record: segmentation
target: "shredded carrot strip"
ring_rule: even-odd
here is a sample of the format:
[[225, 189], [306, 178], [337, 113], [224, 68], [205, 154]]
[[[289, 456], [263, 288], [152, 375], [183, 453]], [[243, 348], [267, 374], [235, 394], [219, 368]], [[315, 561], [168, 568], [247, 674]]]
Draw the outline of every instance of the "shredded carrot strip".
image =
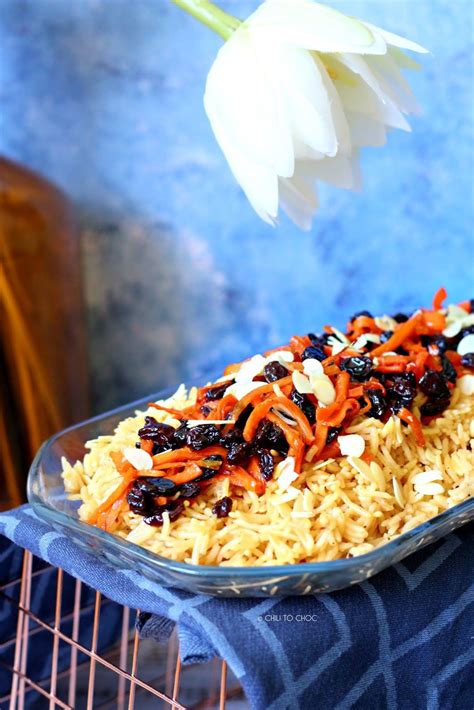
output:
[[195, 451], [187, 447], [157, 454], [153, 457], [153, 468], [160, 468], [161, 465], [173, 462], [179, 462], [194, 461], [208, 457], [212, 455], [226, 456], [228, 452], [224, 447], [218, 446], [211, 446], [199, 451]]
[[236, 465], [230, 465], [226, 464], [223, 468], [222, 473], [228, 476], [232, 484], [249, 491], [253, 491], [258, 495], [262, 495], [265, 490], [265, 483], [262, 481], [256, 481], [243, 467]]
[[420, 314], [417, 314], [405, 322], [398, 325], [398, 326], [394, 333], [387, 341], [371, 351], [371, 357], [377, 357], [387, 352], [394, 351], [403, 344], [404, 341], [414, 334], [420, 323]]
[[415, 437], [416, 442], [421, 446], [425, 446], [425, 438], [423, 433], [422, 426], [420, 420], [416, 417], [407, 408], [402, 408], [398, 413], [399, 418], [410, 426], [412, 430]]
[[460, 308], [464, 309], [467, 313], [471, 313], [471, 303], [468, 299], [468, 301], [464, 301], [458, 304]]
[[317, 411], [317, 420], [326, 423], [339, 411], [343, 403], [348, 397], [350, 382], [350, 375], [346, 370], [338, 374], [335, 387], [336, 395], [334, 403], [326, 407], [320, 407]]
[[314, 438], [312, 430], [307, 418], [297, 405], [286, 398], [272, 396], [261, 402], [255, 407], [246, 423], [243, 433], [244, 439], [249, 442], [253, 439], [259, 423], [267, 414], [274, 407], [282, 411], [297, 422], [305, 443], [311, 444]]
[[350, 415], [354, 416], [360, 412], [360, 405], [356, 399], [346, 399], [339, 408], [339, 409], [331, 414], [326, 414], [326, 408], [321, 408], [321, 415], [318, 419], [318, 423], [320, 422], [333, 427], [338, 426]]
[[443, 308], [443, 304], [447, 297], [447, 292], [444, 287], [440, 287], [436, 293], [433, 299], [433, 310], [437, 311]]
[[202, 469], [194, 462], [187, 465], [182, 472], [176, 474], [172, 474], [166, 477], [171, 480], [177, 485], [181, 485], [197, 478], [203, 474]]
[[426, 311], [421, 314], [424, 323], [429, 330], [435, 332], [435, 333], [442, 332], [446, 325], [446, 320], [445, 316], [441, 313], [437, 311]]

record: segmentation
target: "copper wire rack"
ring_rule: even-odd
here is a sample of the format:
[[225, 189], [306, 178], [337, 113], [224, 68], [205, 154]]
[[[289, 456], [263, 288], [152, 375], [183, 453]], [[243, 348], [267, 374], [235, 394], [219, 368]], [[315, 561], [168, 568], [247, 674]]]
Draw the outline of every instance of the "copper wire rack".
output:
[[0, 710], [25, 710], [35, 708], [86, 710], [112, 708], [119, 710], [158, 708], [174, 708], [178, 710], [197, 710], [212, 709], [243, 710], [248, 707], [241, 688], [222, 659], [214, 659], [206, 663], [184, 666], [180, 663], [178, 638], [175, 630], [164, 644], [151, 639], [140, 639], [135, 629], [135, 618], [139, 611], [118, 605], [65, 573], [42, 562], [26, 551], [23, 556], [21, 576], [0, 586], [0, 604], [9, 606], [12, 633], [4, 640], [0, 628], [0, 672], [10, 685], [10, 690], [0, 698]]

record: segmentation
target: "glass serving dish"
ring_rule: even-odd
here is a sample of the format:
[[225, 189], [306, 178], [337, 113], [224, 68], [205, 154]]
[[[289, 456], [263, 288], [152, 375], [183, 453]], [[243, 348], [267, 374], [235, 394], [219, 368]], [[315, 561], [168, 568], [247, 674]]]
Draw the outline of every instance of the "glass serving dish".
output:
[[278, 566], [239, 567], [195, 565], [170, 560], [79, 520], [78, 513], [79, 502], [68, 500], [61, 477], [61, 456], [65, 457], [72, 463], [83, 457], [86, 451], [84, 447], [85, 442], [100, 435], [111, 434], [121, 420], [134, 414], [137, 409], [146, 409], [148, 402], [170, 397], [175, 392], [173, 388], [121, 407], [60, 432], [44, 443], [31, 466], [28, 482], [28, 498], [37, 515], [74, 540], [81, 548], [119, 568], [132, 568], [158, 583], [196, 593], [226, 596], [248, 596], [299, 595], [330, 592], [361, 582], [445, 535], [474, 518], [474, 498], [469, 499], [369, 553], [354, 558], [331, 561]]

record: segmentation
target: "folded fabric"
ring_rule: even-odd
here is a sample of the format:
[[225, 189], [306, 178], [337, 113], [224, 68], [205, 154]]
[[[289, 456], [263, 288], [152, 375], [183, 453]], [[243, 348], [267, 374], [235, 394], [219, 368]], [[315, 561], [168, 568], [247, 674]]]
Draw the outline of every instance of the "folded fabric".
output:
[[0, 534], [75, 577], [117, 602], [142, 610], [139, 625], [140, 634], [161, 640], [169, 636], [173, 623], [177, 624], [183, 663], [206, 660], [215, 655], [224, 658], [241, 682], [251, 707], [257, 710], [312, 710], [317, 707], [323, 710], [376, 707], [392, 710], [463, 710], [474, 706], [474, 524], [468, 525], [364, 583], [338, 592], [304, 597], [257, 599], [220, 599], [162, 587], [132, 570], [119, 570], [85, 552], [67, 537], [39, 519], [28, 506], [0, 514]]

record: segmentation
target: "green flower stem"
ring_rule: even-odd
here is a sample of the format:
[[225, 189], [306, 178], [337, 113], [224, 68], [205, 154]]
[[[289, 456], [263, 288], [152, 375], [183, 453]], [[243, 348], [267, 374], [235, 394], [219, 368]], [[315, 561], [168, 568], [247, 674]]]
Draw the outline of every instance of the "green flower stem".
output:
[[224, 40], [228, 39], [241, 23], [237, 18], [224, 11], [209, 0], [172, 0], [176, 5], [187, 12], [221, 36]]

